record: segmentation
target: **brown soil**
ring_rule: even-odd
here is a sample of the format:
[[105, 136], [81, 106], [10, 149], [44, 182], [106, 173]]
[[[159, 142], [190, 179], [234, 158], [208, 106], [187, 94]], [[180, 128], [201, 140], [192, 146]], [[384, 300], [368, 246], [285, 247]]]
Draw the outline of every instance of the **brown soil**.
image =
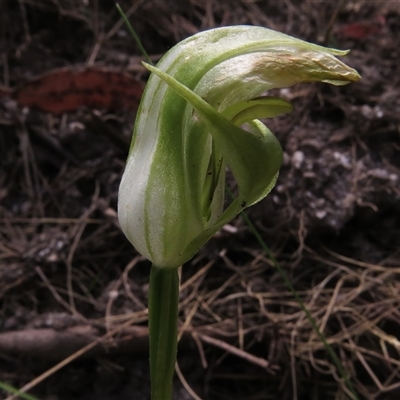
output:
[[[149, 263], [137, 254], [119, 230], [116, 214], [117, 193], [135, 114], [131, 109], [81, 107], [58, 115], [24, 106], [14, 93], [40, 75], [58, 68], [108, 68], [144, 83], [147, 77], [139, 50], [124, 28], [112, 0], [2, 0], [0, 8], [0, 381], [16, 388], [30, 387], [29, 393], [43, 400], [92, 399], [100, 400], [149, 399], [146, 310]], [[400, 3], [392, 1], [218, 1], [127, 1], [120, 1], [149, 54], [156, 60], [172, 45], [201, 29], [226, 25], [247, 24], [266, 26], [312, 42], [352, 50], [344, 60], [362, 74], [361, 82], [338, 88], [321, 84], [301, 85], [276, 93], [294, 103], [293, 113], [267, 122], [270, 128], [280, 139], [286, 156], [277, 186], [267, 199], [247, 212], [319, 325], [348, 373], [360, 399], [400, 399], [400, 315], [399, 311], [400, 269], [400, 75]], [[191, 390], [202, 399], [343, 399], [350, 398], [329, 356], [269, 258], [256, 241], [241, 216], [209, 242], [201, 252], [183, 268], [180, 313], [182, 332], [174, 399], [192, 399]], [[1, 400], [11, 395], [0, 389]]]

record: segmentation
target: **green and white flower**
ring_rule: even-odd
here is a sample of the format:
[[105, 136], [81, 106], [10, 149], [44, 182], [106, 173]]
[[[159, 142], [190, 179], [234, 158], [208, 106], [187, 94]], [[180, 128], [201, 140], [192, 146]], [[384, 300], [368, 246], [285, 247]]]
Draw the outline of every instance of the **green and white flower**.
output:
[[[138, 112], [126, 168], [120, 186], [118, 212], [122, 230], [137, 250], [159, 268], [175, 268], [187, 261], [224, 225], [245, 208], [263, 199], [274, 186], [282, 159], [282, 150], [276, 137], [258, 120], [291, 111], [291, 105], [282, 99], [262, 95], [268, 90], [290, 86], [300, 82], [322, 81], [336, 85], [343, 85], [360, 78], [357, 72], [340, 61], [334, 56], [343, 56], [348, 52], [324, 48], [262, 27], [236, 26], [215, 29], [199, 33], [179, 43], [168, 52], [155, 67], [145, 64], [152, 73], [147, 84]], [[238, 195], [224, 210], [225, 174], [228, 167], [237, 182]]]

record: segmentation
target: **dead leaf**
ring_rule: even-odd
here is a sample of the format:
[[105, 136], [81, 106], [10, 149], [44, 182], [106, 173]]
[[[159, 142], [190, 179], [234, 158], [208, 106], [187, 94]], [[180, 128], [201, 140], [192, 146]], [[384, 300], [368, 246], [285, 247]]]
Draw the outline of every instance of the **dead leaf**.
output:
[[137, 109], [143, 90], [143, 84], [128, 74], [106, 68], [92, 67], [68, 68], [56, 69], [33, 79], [13, 90], [5, 88], [0, 91], [0, 96], [11, 96], [22, 106], [34, 108], [55, 114], [74, 111], [82, 106], [116, 111], [121, 108]]
[[361, 21], [350, 23], [342, 26], [338, 28], [336, 33], [343, 37], [351, 39], [362, 40], [372, 35], [378, 34], [382, 29], [385, 23], [385, 18], [381, 15], [377, 15], [373, 20]]

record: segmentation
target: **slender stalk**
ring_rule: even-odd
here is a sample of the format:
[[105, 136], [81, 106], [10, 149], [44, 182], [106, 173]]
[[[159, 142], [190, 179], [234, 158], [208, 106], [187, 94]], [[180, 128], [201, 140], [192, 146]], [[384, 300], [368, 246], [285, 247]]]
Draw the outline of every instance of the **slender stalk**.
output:
[[[2, 389], [9, 392], [19, 396], [21, 398], [27, 400], [38, 400], [37, 398], [21, 391], [8, 384], [4, 382], [0, 381], [0, 389]], [[13, 397], [14, 399], [14, 396], [10, 396]]]
[[172, 396], [172, 382], [176, 360], [177, 346], [178, 303], [179, 287], [178, 269], [174, 269], [158, 268], [153, 265], [150, 274], [149, 297], [149, 323], [150, 345], [150, 365], [151, 387], [151, 400], [171, 400]]
[[116, 7], [122, 18], [131, 35], [138, 46], [141, 52], [144, 56], [146, 60], [149, 64], [153, 65], [153, 63], [143, 45], [142, 44], [140, 39], [133, 28], [128, 19], [126, 15], [118, 3], [116, 3]]

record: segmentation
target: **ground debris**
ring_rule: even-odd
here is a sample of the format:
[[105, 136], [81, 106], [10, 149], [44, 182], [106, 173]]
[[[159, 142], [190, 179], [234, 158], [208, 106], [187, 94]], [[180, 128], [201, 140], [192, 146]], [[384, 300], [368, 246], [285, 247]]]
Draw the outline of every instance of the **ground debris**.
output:
[[[121, 234], [116, 216], [118, 184], [125, 164], [138, 96], [147, 76], [140, 62], [143, 58], [121, 23], [113, 2], [62, 0], [50, 2], [4, 0], [0, 6], [0, 43], [4, 44], [0, 62], [0, 380], [20, 389], [58, 362], [84, 346], [94, 347], [30, 390], [40, 399], [80, 400], [149, 399], [146, 303], [149, 263], [137, 254]], [[151, 0], [134, 2], [121, 0], [153, 61], [180, 40], [200, 30], [226, 25], [249, 24], [270, 27], [306, 40], [351, 51], [345, 61], [360, 72], [362, 81], [348, 86], [299, 85], [271, 93], [294, 103], [294, 112], [265, 122], [282, 142], [285, 161], [276, 187], [266, 200], [249, 209], [249, 215], [343, 363], [361, 399], [389, 400], [400, 396], [398, 295], [400, 288], [400, 192], [398, 188], [400, 177], [400, 74], [400, 10], [396, 2], [323, 2], [293, 1], [273, 2], [163, 1]], [[213, 238], [183, 270], [180, 303], [180, 336], [189, 340], [177, 357], [181, 373], [175, 383], [176, 400], [189, 399], [187, 384], [203, 399], [336, 399], [348, 396], [326, 352], [268, 256], [258, 246], [241, 216]], [[53, 74], [67, 73], [57, 84], [64, 83], [77, 71], [117, 71], [124, 84], [108, 91], [110, 101], [78, 101], [73, 107], [59, 106], [54, 99], [40, 111], [32, 81], [43, 82]], [[22, 88], [33, 90], [23, 102], [11, 88]], [[141, 334], [141, 352], [134, 353], [134, 329]], [[102, 74], [101, 90], [108, 86]]]

